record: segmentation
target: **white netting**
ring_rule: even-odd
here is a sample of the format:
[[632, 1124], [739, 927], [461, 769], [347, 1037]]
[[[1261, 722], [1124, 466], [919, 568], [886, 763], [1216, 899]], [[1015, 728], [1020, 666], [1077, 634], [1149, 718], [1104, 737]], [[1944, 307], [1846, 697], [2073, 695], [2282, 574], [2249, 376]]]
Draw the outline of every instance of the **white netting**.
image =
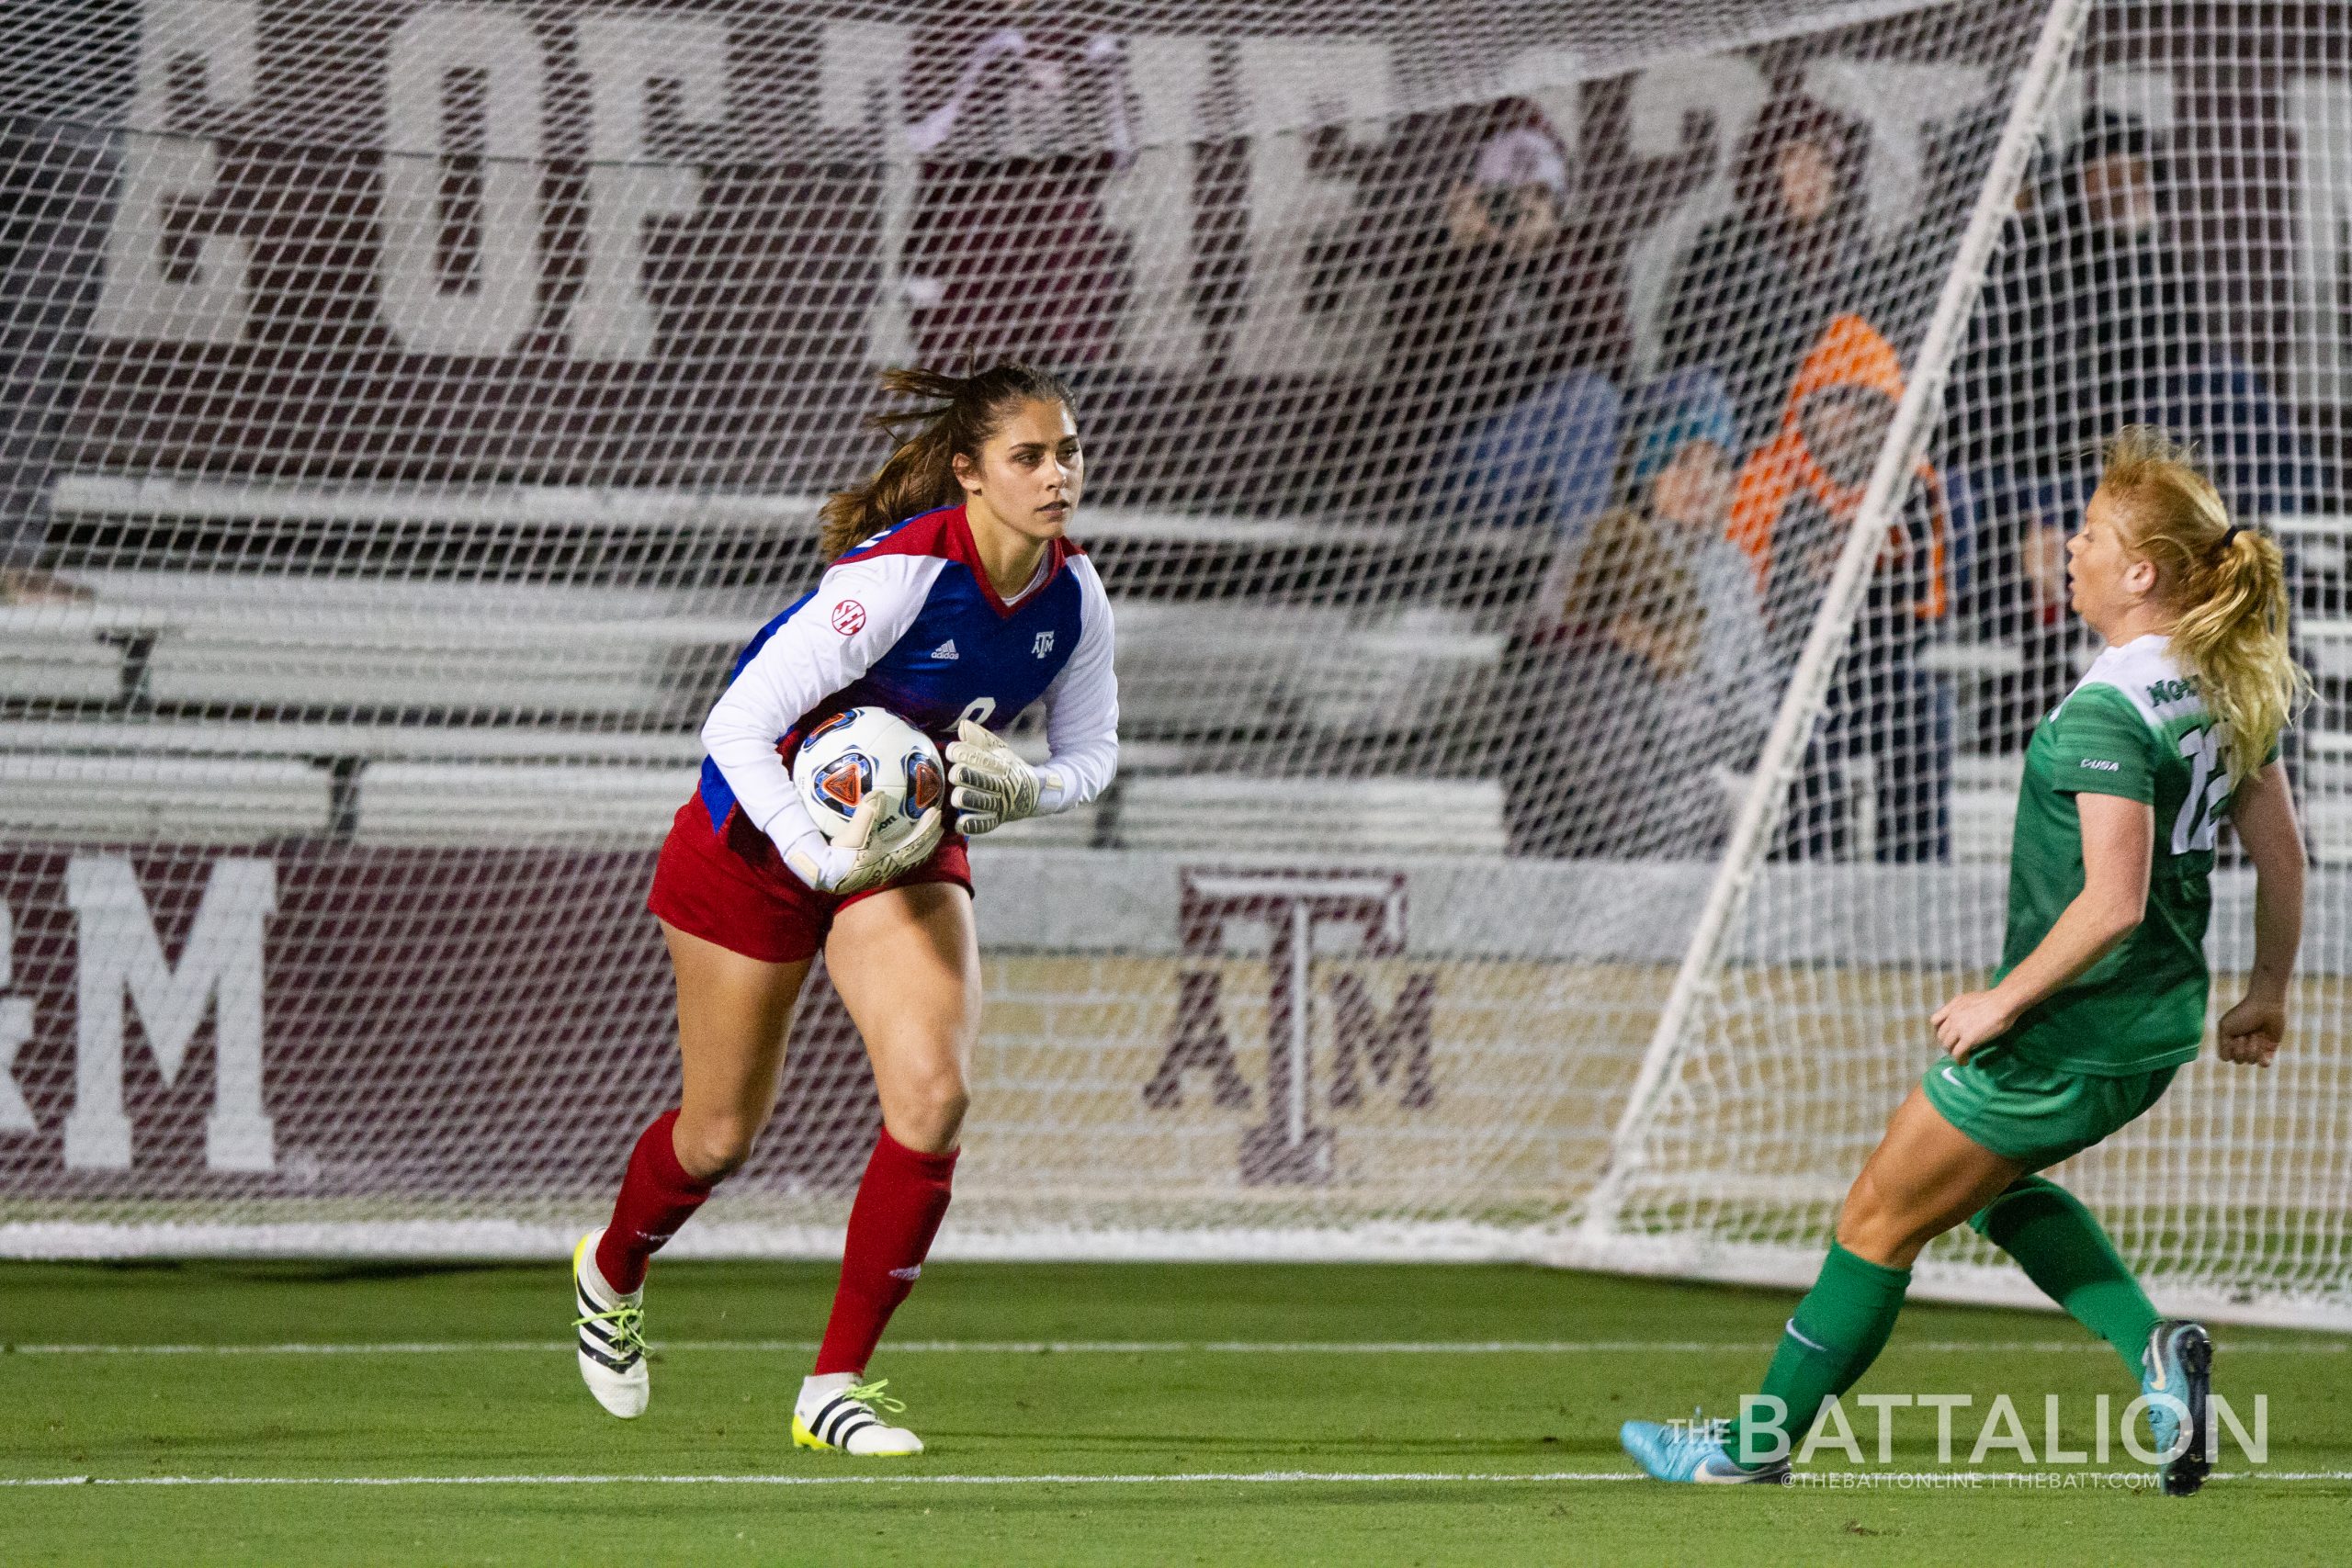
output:
[[[1921, 422], [1918, 446], [1885, 451], [1892, 485], [1854, 527], [1814, 525], [1826, 553], [1852, 541], [1863, 558], [1851, 615], [1828, 617], [1825, 689], [1790, 752], [1793, 788], [1764, 801], [1766, 831], [1721, 877], [1722, 941], [1696, 941], [1583, 1231], [1592, 1252], [1636, 1266], [1790, 1282], [1806, 1275], [1886, 1111], [1922, 1070], [1923, 1020], [1944, 998], [1977, 983], [2000, 951], [2008, 822], [2024, 741], [2097, 649], [2066, 605], [2064, 547], [2096, 474], [2095, 446], [2126, 423], [2154, 423], [2198, 446], [2238, 518], [2273, 532], [2288, 553], [2302, 650], [2325, 696], [2287, 744], [2315, 860], [2291, 1056], [2266, 1074], [2206, 1060], [2183, 1074], [2150, 1116], [2055, 1173], [2100, 1213], [2160, 1298], [2202, 1310], [2291, 1322], [2352, 1323], [2352, 1049], [2341, 991], [2345, 917], [2335, 641], [2345, 539], [2338, 486], [2322, 478], [2341, 392], [2325, 379], [2341, 336], [2340, 172], [2346, 81], [2321, 54], [2346, 14], [2089, 7], [2077, 46], [2040, 107], [2036, 153], [1996, 213], [1999, 243], [1985, 269], [1962, 272], [1972, 297], [1941, 414]], [[2231, 844], [2215, 880], [2213, 1013], [2237, 1000], [2252, 956], [2250, 874]], [[2027, 1300], [2031, 1290], [1996, 1250], [1966, 1235], [1938, 1245], [1921, 1272], [1927, 1289]], [[1929, 523], [1949, 520], [1951, 608], [1930, 617], [1906, 571]], [[2278, 232], [2307, 222], [2299, 254], [2281, 254]]]
[[[2346, 79], [2308, 34], [2231, 13], [2119, 10], [2035, 73], [2048, 5], [897, 4], [421, 5], [409, 0], [36, 0], [0, 17], [0, 1244], [9, 1248], [539, 1247], [606, 1200], [630, 1136], [674, 1095], [666, 969], [641, 894], [735, 648], [812, 575], [815, 498], [874, 466], [872, 369], [1018, 351], [1077, 383], [1092, 477], [1077, 525], [1118, 604], [1126, 768], [1112, 797], [978, 852], [989, 1007], [951, 1245], [971, 1248], [1558, 1254], [1569, 1223], [1600, 1258], [1695, 1268], [1750, 1242], [1797, 1258], [1918, 1054], [1921, 1017], [1995, 941], [2004, 776], [2064, 640], [2041, 616], [2031, 507], [2063, 511], [2065, 445], [2115, 412], [2106, 388], [2161, 385], [2276, 513], [2318, 518], [2316, 431], [2343, 394], [2337, 288]], [[2114, 1156], [2160, 1173], [2098, 1190], [2143, 1260], [2217, 1289], [2342, 1291], [2347, 1077], [2337, 1013], [2314, 1006], [2298, 1061], [2241, 1106], [2198, 1081]], [[1924, 408], [1901, 496], [1904, 560], [1861, 593], [1858, 650], [1826, 682], [1833, 719], [1722, 953], [1705, 941], [1634, 1115], [1623, 1114], [1865, 478], [1935, 344], [1957, 355], [1949, 418]], [[775, 1129], [683, 1246], [819, 1246], [861, 1163], [875, 1113], [854, 1034], [820, 981], [804, 1005]], [[2131, 111], [2165, 144], [2163, 248], [2213, 275], [2192, 319], [2156, 276], [2066, 250], [2064, 159], [2086, 106]], [[1994, 152], [2011, 123], [2051, 132], [2028, 238], [2000, 253], [1988, 311], [1962, 265], [1972, 214], [2007, 203]], [[2215, 1205], [2195, 1163], [2224, 1131], [2245, 1189]], [[2322, 891], [2311, 946], [2321, 975], [2339, 942]]]

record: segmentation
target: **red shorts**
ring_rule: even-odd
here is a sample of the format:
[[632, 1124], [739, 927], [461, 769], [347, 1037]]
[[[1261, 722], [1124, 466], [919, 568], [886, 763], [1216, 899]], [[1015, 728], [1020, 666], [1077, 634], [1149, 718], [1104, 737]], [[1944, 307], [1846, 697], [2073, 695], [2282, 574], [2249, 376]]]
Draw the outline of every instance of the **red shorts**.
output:
[[961, 834], [947, 833], [925, 863], [885, 885], [845, 896], [815, 892], [786, 868], [775, 845], [738, 810], [729, 811], [724, 834], [713, 830], [708, 812], [698, 795], [679, 809], [662, 849], [647, 908], [667, 924], [752, 958], [773, 964], [809, 960], [820, 950], [837, 911], [859, 900], [895, 887], [945, 881], [972, 891], [967, 841]]

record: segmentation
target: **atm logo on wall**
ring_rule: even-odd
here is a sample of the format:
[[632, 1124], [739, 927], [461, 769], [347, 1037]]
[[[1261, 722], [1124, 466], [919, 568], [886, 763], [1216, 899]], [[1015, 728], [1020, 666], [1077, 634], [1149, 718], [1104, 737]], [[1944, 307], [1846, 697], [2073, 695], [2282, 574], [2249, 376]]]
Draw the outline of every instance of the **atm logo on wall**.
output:
[[[1335, 1127], [1328, 1113], [1355, 1109], [1374, 1093], [1393, 1094], [1405, 1111], [1423, 1111], [1436, 1105], [1431, 1022], [1437, 983], [1434, 972], [1408, 972], [1384, 1016], [1361, 975], [1348, 970], [1321, 975], [1330, 958], [1396, 959], [1406, 952], [1407, 878], [1400, 873], [1188, 870], [1180, 874], [1180, 920], [1184, 953], [1197, 963], [1180, 973], [1177, 1009], [1161, 1061], [1140, 1092], [1148, 1108], [1173, 1111], [1204, 1083], [1217, 1108], [1264, 1112], [1242, 1133], [1238, 1153], [1241, 1179], [1252, 1185], [1315, 1185], [1334, 1178]], [[1262, 954], [1269, 965], [1263, 1100], [1244, 1072], [1223, 1019], [1224, 965], [1196, 962]], [[1318, 1079], [1316, 1043], [1318, 1032], [1329, 1034], [1328, 1060]]]

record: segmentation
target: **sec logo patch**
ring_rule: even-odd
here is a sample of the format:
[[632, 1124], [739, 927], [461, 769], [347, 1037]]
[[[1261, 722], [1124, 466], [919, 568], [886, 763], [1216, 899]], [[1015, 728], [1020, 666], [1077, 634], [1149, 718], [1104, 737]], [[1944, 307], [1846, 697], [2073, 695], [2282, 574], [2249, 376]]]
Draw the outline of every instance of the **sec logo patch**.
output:
[[836, 604], [831, 613], [831, 624], [837, 632], [845, 637], [854, 635], [863, 628], [866, 619], [865, 612], [860, 603], [854, 600], [844, 600]]

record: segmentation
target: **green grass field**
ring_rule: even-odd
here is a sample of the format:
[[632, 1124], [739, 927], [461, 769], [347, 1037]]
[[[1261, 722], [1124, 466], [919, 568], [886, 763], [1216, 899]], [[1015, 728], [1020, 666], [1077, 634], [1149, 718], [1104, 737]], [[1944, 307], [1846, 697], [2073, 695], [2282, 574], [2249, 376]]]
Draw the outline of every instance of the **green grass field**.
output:
[[[1892, 1463], [1861, 1467], [1872, 1488], [1671, 1488], [1633, 1478], [1614, 1438], [1621, 1419], [1723, 1409], [1758, 1376], [1790, 1296], [1510, 1268], [933, 1265], [876, 1361], [932, 1450], [914, 1461], [856, 1461], [789, 1448], [789, 1404], [830, 1297], [831, 1269], [806, 1264], [658, 1264], [649, 1309], [657, 1352], [652, 1408], [634, 1424], [605, 1417], [579, 1385], [567, 1345], [567, 1284], [560, 1262], [539, 1268], [224, 1264], [0, 1267], [0, 1562], [214, 1563], [1417, 1563], [1618, 1562], [2324, 1563], [2352, 1559], [2352, 1341], [2269, 1330], [2222, 1330], [2216, 1387], [2243, 1408], [2269, 1396], [2267, 1462], [2225, 1450], [2221, 1476], [2190, 1501], [2118, 1488], [2014, 1489], [1955, 1484], [1995, 1395], [2009, 1393], [2039, 1455], [2047, 1393], [2059, 1394], [2067, 1446], [2087, 1448], [2094, 1394], [2132, 1395], [2112, 1354], [2056, 1316], [1917, 1305], [1860, 1392], [1966, 1393], [1951, 1466], [1938, 1466], [1933, 1415], [1896, 1411]], [[2036, 1465], [2036, 1473], [2141, 1473], [2120, 1452], [2107, 1467]], [[2015, 1451], [1994, 1451], [1976, 1472], [2025, 1470]], [[1855, 1411], [1865, 1456], [1876, 1460], [1871, 1416]]]

